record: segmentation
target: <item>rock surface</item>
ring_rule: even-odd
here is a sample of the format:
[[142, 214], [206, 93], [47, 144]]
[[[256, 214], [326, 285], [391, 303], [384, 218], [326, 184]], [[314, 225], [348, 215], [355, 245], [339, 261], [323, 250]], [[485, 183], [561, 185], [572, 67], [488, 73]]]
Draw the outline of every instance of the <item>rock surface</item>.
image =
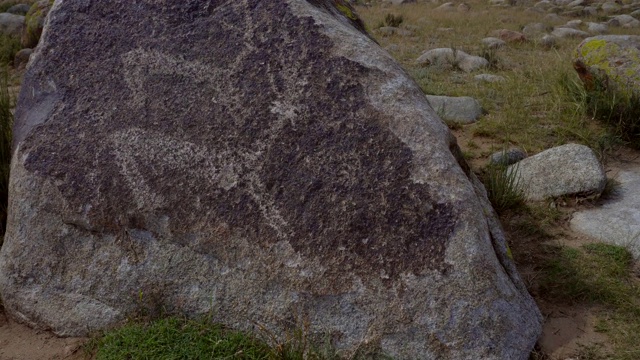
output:
[[601, 164], [591, 149], [583, 145], [575, 144], [568, 144], [552, 148], [522, 160], [515, 164], [510, 166], [507, 171], [516, 171], [518, 185], [525, 193], [526, 199], [537, 201], [548, 198], [569, 195], [585, 195], [600, 194], [604, 189], [606, 182], [606, 175]]
[[626, 169], [619, 172], [615, 178], [619, 183], [619, 187], [611, 199], [598, 208], [583, 210], [575, 213], [570, 223], [572, 229], [600, 241], [622, 246], [628, 248], [636, 259], [640, 259], [640, 200], [640, 169]]
[[451, 133], [428, 104], [421, 90], [392, 58], [364, 33], [345, 4], [321, 0], [180, 1], [172, 2], [119, 0], [66, 0], [55, 3], [24, 79], [16, 114], [8, 229], [0, 255], [0, 292], [7, 314], [22, 322], [64, 335], [79, 335], [117, 323], [142, 307], [190, 315], [205, 314], [236, 329], [252, 329], [257, 323], [279, 337], [302, 321], [310, 339], [331, 340], [345, 357], [372, 346], [398, 359], [527, 359], [540, 333], [541, 316], [508, 256], [504, 236], [481, 185], [467, 167]]
[[620, 92], [622, 96], [640, 95], [640, 36], [622, 35], [602, 35], [585, 39], [577, 48], [574, 58], [574, 67], [588, 90], [599, 88], [598, 82], [606, 85], [608, 90]]
[[24, 26], [25, 20], [24, 16], [7, 13], [0, 13], [0, 34], [2, 34], [10, 36], [19, 37], [21, 33]]
[[510, 148], [505, 150], [504, 150], [493, 153], [489, 158], [489, 164], [494, 165], [500, 165], [505, 166], [514, 164], [526, 158], [527, 156], [526, 152], [519, 148]]
[[469, 124], [474, 122], [483, 114], [483, 110], [480, 104], [476, 99], [469, 97], [456, 97], [440, 96], [426, 95], [427, 99], [429, 103], [440, 117], [447, 122], [458, 124]]
[[479, 56], [470, 55], [463, 51], [450, 48], [435, 48], [437, 49], [426, 50], [416, 61], [416, 63], [425, 66], [437, 66], [454, 68], [458, 68], [466, 72], [471, 72], [488, 67], [489, 63], [487, 59]]

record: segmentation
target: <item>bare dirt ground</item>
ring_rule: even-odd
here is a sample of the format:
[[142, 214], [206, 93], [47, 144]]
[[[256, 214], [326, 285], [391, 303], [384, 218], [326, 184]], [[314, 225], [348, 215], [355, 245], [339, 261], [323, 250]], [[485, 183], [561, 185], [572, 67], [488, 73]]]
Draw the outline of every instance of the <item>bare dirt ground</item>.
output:
[[0, 360], [74, 360], [87, 359], [82, 346], [87, 339], [81, 338], [60, 338], [56, 336], [51, 332], [34, 330], [26, 326], [12, 321], [6, 317], [4, 313], [0, 312]]

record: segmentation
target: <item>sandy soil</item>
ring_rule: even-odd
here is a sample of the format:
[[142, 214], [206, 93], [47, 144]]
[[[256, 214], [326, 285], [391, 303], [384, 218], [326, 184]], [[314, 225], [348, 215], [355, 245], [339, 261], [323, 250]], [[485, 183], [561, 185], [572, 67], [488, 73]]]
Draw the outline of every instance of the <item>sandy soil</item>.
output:
[[58, 338], [53, 333], [44, 331], [37, 331], [8, 319], [4, 313], [0, 312], [0, 360], [74, 360], [87, 359], [82, 348], [82, 346], [87, 339], [81, 338]]

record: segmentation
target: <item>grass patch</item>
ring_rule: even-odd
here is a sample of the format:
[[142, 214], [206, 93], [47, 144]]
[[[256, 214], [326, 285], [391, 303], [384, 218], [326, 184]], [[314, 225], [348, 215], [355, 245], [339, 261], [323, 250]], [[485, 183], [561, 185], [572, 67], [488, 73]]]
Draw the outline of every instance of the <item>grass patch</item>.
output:
[[90, 345], [92, 350], [96, 351], [96, 360], [137, 359], [220, 359], [224, 358], [235, 359], [274, 359], [274, 354], [267, 344], [237, 332], [230, 331], [219, 326], [209, 324], [205, 321], [184, 320], [177, 318], [165, 318], [146, 324], [130, 323], [118, 329], [108, 333], [101, 338], [93, 341]]
[[487, 167], [481, 177], [485, 186], [489, 200], [498, 214], [502, 214], [506, 211], [520, 207], [524, 204], [524, 191], [519, 186], [517, 167], [512, 171], [508, 171], [506, 166], [492, 165]]
[[14, 37], [3, 34], [0, 34], [0, 64], [7, 64], [12, 63], [16, 53], [21, 49], [21, 43], [19, 38]]
[[13, 0], [9, 1], [4, 1], [1, 3], [0, 4], [0, 13], [4, 13], [5, 12], [11, 7], [15, 5], [20, 3], [20, 1], [18, 0]]
[[609, 127], [614, 134], [624, 141], [636, 148], [640, 148], [640, 96], [633, 93], [627, 93], [611, 90], [605, 85], [603, 81], [595, 79], [592, 88], [587, 90], [577, 75], [573, 74], [564, 74], [559, 81], [566, 94], [568, 100], [575, 102], [577, 109], [584, 114], [600, 121]]
[[610, 338], [612, 351], [608, 353], [602, 348], [584, 347], [581, 352], [593, 359], [618, 359], [625, 360], [640, 359], [640, 344], [637, 340], [637, 336], [640, 332], [640, 283], [632, 274], [633, 257], [624, 247], [600, 243], [594, 243], [577, 248], [559, 247], [554, 256], [545, 263], [542, 271], [541, 290], [545, 297], [562, 300], [571, 303], [579, 303], [602, 306], [602, 310], [598, 314], [599, 320], [595, 330], [605, 334]]
[[[95, 360], [146, 359], [183, 359], [187, 360], [208, 359], [241, 359], [288, 360], [334, 360], [343, 359], [328, 342], [321, 346], [311, 345], [305, 330], [295, 330], [283, 340], [279, 340], [272, 334], [261, 327], [261, 331], [266, 340], [241, 332], [232, 330], [218, 324], [214, 324], [204, 318], [193, 320], [175, 317], [167, 317], [145, 322], [130, 322], [123, 326], [96, 337], [86, 345], [85, 350], [88, 355], [95, 355]], [[370, 349], [356, 352], [350, 359], [391, 359], [374, 351]]]

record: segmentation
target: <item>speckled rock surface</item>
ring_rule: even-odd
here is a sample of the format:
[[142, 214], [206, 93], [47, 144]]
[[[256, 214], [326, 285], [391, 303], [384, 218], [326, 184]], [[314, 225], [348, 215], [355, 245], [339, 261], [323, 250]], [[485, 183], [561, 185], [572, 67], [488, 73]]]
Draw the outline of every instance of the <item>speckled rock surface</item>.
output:
[[574, 213], [570, 223], [572, 229], [600, 241], [626, 247], [636, 259], [640, 259], [640, 168], [630, 168], [619, 171], [614, 178], [620, 183], [614, 195], [600, 206], [595, 208], [585, 209]]
[[479, 102], [475, 99], [471, 97], [457, 97], [439, 96], [427, 95], [427, 99], [429, 103], [440, 117], [447, 122], [459, 124], [469, 124], [475, 122], [483, 114], [483, 110]]
[[574, 57], [574, 67], [588, 89], [598, 88], [597, 82], [601, 82], [607, 85], [607, 89], [618, 91], [626, 97], [633, 94], [640, 95], [640, 36], [626, 35], [602, 35], [585, 39], [577, 48]]
[[526, 359], [540, 332], [541, 317], [508, 256], [504, 236], [482, 188], [465, 163], [451, 133], [428, 104], [420, 89], [391, 57], [358, 28], [349, 9], [324, 0], [174, 1], [66, 0], [55, 3], [24, 80], [16, 115], [8, 229], [0, 255], [0, 292], [6, 312], [14, 319], [64, 335], [80, 335], [117, 323], [141, 307], [191, 315], [204, 314], [237, 329], [252, 329], [257, 323], [279, 337], [301, 321], [312, 340], [330, 340], [345, 357], [372, 347], [399, 359]]
[[569, 195], [589, 195], [598, 194], [602, 192], [606, 183], [606, 175], [601, 163], [589, 147], [577, 144], [567, 144], [546, 150], [533, 156], [528, 157], [510, 166], [507, 171], [517, 171], [517, 183], [524, 190], [526, 198], [530, 200], [543, 200], [547, 198]]

